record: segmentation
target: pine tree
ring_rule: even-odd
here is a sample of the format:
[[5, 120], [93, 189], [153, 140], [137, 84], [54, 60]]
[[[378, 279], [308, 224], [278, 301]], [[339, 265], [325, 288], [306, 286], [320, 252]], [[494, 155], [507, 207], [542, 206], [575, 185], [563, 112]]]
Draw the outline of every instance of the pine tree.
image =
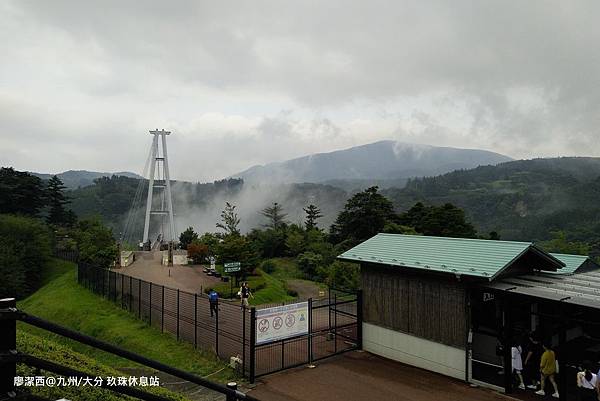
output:
[[306, 208], [303, 208], [306, 214], [305, 227], [307, 231], [313, 229], [317, 228], [316, 220], [322, 217], [321, 211], [317, 206], [313, 204], [309, 204]]
[[283, 212], [283, 207], [275, 201], [271, 206], [266, 208], [262, 210], [261, 214], [268, 218], [268, 223], [263, 226], [277, 230], [285, 226], [286, 222], [285, 218], [288, 214]]
[[64, 194], [65, 187], [60, 179], [55, 175], [49, 179], [46, 190], [46, 196], [48, 208], [48, 214], [46, 218], [48, 224], [59, 225], [67, 225], [72, 223], [72, 214], [68, 213], [65, 207], [69, 202], [68, 198]]
[[226, 235], [239, 235], [240, 233], [239, 227], [240, 219], [235, 211], [236, 206], [226, 202], [225, 209], [221, 213], [221, 217], [222, 223], [217, 223], [216, 227], [224, 230]]

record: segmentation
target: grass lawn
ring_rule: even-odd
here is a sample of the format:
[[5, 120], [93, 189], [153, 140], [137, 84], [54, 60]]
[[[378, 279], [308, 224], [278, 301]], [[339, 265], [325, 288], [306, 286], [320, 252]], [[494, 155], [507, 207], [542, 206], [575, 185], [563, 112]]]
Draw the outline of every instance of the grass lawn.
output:
[[[170, 334], [164, 334], [107, 300], [80, 286], [76, 279], [76, 266], [72, 263], [59, 260], [54, 260], [44, 278], [45, 285], [29, 297], [18, 303], [18, 307], [26, 312], [108, 342], [139, 354], [199, 375], [205, 376], [227, 366], [211, 353], [193, 349], [193, 345], [183, 342], [179, 342]], [[41, 330], [19, 322], [19, 330], [52, 340], [112, 368], [134, 367], [139, 366], [130, 361]], [[210, 376], [211, 380], [225, 382], [234, 379], [239, 380], [229, 368], [225, 368], [219, 373]]]

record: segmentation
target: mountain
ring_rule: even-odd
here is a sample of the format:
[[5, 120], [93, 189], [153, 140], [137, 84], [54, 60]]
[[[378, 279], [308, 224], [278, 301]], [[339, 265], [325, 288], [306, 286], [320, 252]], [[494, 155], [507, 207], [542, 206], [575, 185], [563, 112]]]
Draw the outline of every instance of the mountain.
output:
[[62, 181], [65, 186], [70, 189], [89, 186], [94, 184], [94, 180], [101, 177], [123, 176], [131, 178], [143, 178], [140, 176], [131, 172], [116, 172], [112, 173], [104, 172], [98, 172], [82, 170], [70, 170], [57, 174], [53, 174], [30, 172], [34, 175], [46, 180], [50, 178], [54, 175], [57, 175]]
[[481, 165], [491, 165], [512, 160], [506, 156], [485, 150], [463, 149], [414, 144], [386, 140], [342, 150], [315, 154], [277, 163], [271, 163], [261, 166], [255, 166], [232, 176], [244, 179], [248, 183], [300, 183], [304, 182], [321, 183], [328, 183], [349, 189], [371, 185], [376, 181], [389, 180], [396, 184], [404, 179], [411, 177], [436, 175], [459, 169], [472, 168]]
[[417, 202], [436, 205], [451, 203], [465, 210], [466, 215], [482, 236], [494, 230], [499, 233], [501, 238], [509, 240], [540, 241], [551, 239], [556, 231], [562, 231], [570, 241], [579, 241], [591, 245], [594, 254], [600, 254], [600, 158], [582, 157], [565, 157], [514, 161], [491, 166], [482, 166], [474, 169], [457, 171], [434, 177], [410, 179], [404, 188], [390, 188], [381, 192], [392, 200], [397, 211], [406, 210]]

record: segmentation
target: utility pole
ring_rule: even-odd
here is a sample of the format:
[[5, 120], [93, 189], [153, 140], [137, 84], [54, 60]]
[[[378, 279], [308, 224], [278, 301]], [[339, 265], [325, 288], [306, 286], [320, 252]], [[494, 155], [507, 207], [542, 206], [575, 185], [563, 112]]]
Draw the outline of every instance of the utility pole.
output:
[[[175, 227], [174, 223], [172, 199], [168, 160], [166, 140], [166, 136], [172, 133], [169, 131], [155, 129], [149, 133], [153, 136], [151, 147], [151, 159], [145, 217], [143, 239], [143, 246], [146, 249], [150, 243], [149, 239], [150, 221], [152, 215], [159, 215], [163, 217], [168, 216], [169, 220], [168, 231], [168, 237], [162, 232], [160, 236], [161, 240], [175, 241]], [[162, 197], [161, 207], [157, 209], [153, 208], [153, 198], [155, 187]], [[164, 208], [165, 200], [167, 208]]]

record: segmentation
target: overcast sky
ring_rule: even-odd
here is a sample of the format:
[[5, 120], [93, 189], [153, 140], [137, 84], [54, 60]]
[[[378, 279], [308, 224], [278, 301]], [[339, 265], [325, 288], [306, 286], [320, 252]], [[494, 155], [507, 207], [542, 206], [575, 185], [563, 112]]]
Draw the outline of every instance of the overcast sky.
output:
[[446, 146], [489, 149], [518, 158], [566, 155], [600, 155], [600, 30], [598, 1], [338, 1], [113, 1], [0, 1], [0, 125], [0, 165], [41, 172], [58, 172], [69, 169], [141, 172], [147, 156], [151, 128], [165, 128], [174, 132], [168, 139], [172, 177], [200, 182], [223, 177], [254, 165], [386, 139]]

